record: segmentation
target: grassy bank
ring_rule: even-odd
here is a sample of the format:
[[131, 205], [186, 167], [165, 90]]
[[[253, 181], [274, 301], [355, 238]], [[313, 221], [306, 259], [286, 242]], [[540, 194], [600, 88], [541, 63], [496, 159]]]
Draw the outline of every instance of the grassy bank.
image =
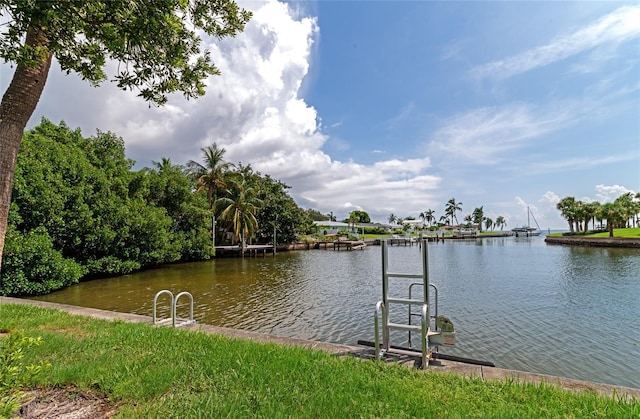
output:
[[323, 352], [236, 340], [219, 336], [140, 324], [96, 320], [31, 306], [1, 304], [0, 309], [0, 329], [11, 334], [22, 333], [28, 337], [42, 337], [42, 344], [24, 349], [23, 365], [44, 363], [51, 365], [27, 383], [27, 387], [75, 385], [80, 388], [103, 392], [116, 405], [119, 417], [328, 417], [597, 417], [628, 418], [640, 416], [640, 401], [626, 402], [592, 394], [566, 392], [549, 385], [520, 384], [512, 381], [481, 381], [452, 374], [426, 373], [398, 366], [346, 357], [334, 357]]
[[[613, 230], [614, 238], [640, 238], [640, 228], [617, 228]], [[575, 236], [578, 237], [582, 237], [599, 238], [597, 237], [605, 238], [609, 238], [609, 231], [602, 231], [604, 232], [581, 234], [583, 233], [576, 233]], [[566, 233], [553, 233], [549, 236], [562, 236]]]

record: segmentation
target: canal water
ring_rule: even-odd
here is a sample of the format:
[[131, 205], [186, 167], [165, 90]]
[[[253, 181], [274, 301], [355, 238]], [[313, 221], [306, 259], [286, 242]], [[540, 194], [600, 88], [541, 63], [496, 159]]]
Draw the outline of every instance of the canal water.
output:
[[[507, 237], [429, 244], [430, 280], [439, 288], [439, 312], [449, 317], [456, 326], [456, 348], [440, 348], [443, 353], [491, 361], [499, 367], [640, 388], [640, 252], [636, 249], [596, 248], [547, 245], [542, 237], [528, 238]], [[194, 297], [194, 315], [198, 322], [298, 338], [354, 345], [359, 339], [373, 341], [373, 315], [376, 302], [381, 299], [381, 247], [370, 246], [363, 250], [351, 251], [318, 250], [283, 252], [274, 257], [235, 258], [174, 265], [125, 276], [85, 282], [39, 298], [48, 301], [151, 316], [154, 295], [160, 290], [189, 291]], [[421, 273], [421, 259], [419, 246], [389, 247], [389, 270], [393, 272]], [[391, 284], [392, 295], [407, 294], [407, 282]], [[159, 300], [159, 314], [168, 317], [168, 297]], [[185, 297], [178, 306], [179, 317], [187, 315], [188, 305]]]

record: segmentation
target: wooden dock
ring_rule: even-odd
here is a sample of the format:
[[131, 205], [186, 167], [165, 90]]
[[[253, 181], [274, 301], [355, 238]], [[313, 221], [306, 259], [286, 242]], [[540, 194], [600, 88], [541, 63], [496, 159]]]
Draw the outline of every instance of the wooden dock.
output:
[[339, 241], [341, 240], [333, 242], [333, 246], [334, 250], [339, 250], [343, 249], [348, 250], [355, 250], [362, 249], [367, 246], [365, 242], [361, 240], [355, 241]]
[[275, 256], [274, 248], [273, 245], [248, 245], [243, 248], [238, 245], [234, 246], [215, 246], [216, 256], [224, 257], [233, 256], [240, 256], [244, 257], [245, 255], [257, 257], [257, 255], [261, 253], [264, 258], [267, 252], [271, 253]]
[[409, 238], [404, 237], [400, 238], [393, 238], [387, 239], [387, 241], [390, 246], [395, 246], [393, 245], [400, 246], [400, 245], [407, 246], [412, 246], [415, 244], [419, 244], [418, 240], [413, 238]]

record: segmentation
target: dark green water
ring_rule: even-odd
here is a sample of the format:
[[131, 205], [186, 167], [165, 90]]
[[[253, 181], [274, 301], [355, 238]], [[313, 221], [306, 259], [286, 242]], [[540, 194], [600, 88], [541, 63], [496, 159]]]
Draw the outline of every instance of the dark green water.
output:
[[[548, 245], [540, 238], [501, 238], [433, 244], [429, 245], [431, 281], [440, 289], [440, 313], [449, 316], [457, 327], [456, 348], [444, 348], [442, 352], [491, 361], [501, 367], [640, 388], [640, 252], [636, 249], [591, 248]], [[168, 289], [175, 293], [188, 290], [195, 298], [195, 317], [199, 322], [300, 338], [356, 345], [358, 339], [373, 340], [373, 315], [376, 302], [381, 299], [381, 248], [371, 245], [363, 251], [312, 250], [280, 253], [276, 257], [231, 259], [176, 265], [121, 277], [86, 282], [40, 298], [49, 301], [117, 311], [151, 315], [153, 298], [157, 290]], [[390, 271], [420, 274], [420, 250], [415, 246], [389, 248]], [[391, 285], [394, 296], [406, 293], [406, 285]], [[180, 300], [179, 315], [186, 315], [186, 298]], [[166, 317], [168, 309], [158, 311]]]

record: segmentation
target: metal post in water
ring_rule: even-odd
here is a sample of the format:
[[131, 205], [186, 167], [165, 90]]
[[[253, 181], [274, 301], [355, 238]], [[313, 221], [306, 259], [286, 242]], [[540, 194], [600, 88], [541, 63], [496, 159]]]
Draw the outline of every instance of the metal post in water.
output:
[[382, 301], [383, 305], [382, 315], [383, 323], [383, 346], [386, 351], [389, 351], [390, 340], [388, 324], [388, 314], [387, 310], [388, 304], [388, 277], [387, 273], [388, 267], [388, 255], [387, 240], [382, 240], [382, 267], [383, 283], [382, 285], [383, 297]]

